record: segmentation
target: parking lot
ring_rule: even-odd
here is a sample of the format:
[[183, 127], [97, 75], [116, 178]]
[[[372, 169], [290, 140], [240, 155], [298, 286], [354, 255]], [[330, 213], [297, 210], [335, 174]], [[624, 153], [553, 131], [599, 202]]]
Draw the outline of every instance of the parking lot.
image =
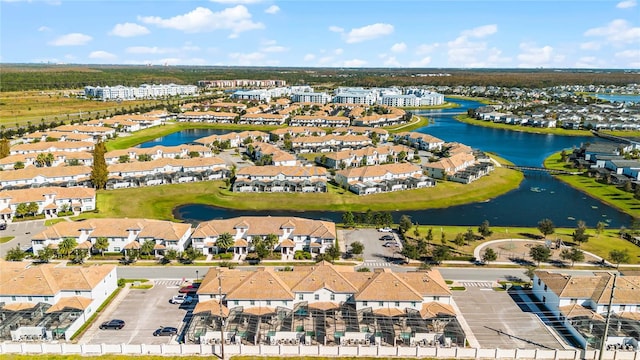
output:
[[[356, 241], [361, 242], [364, 246], [364, 251], [362, 256], [366, 263], [376, 263], [380, 264], [398, 261], [405, 258], [399, 254], [402, 249], [401, 242], [395, 232], [381, 232], [376, 229], [354, 229], [352, 230], [339, 230], [339, 237], [341, 250], [346, 251], [350, 250], [350, 244]], [[393, 240], [379, 240], [386, 235], [391, 236]]]
[[[177, 336], [169, 336], [155, 337], [152, 333], [161, 326], [176, 327], [179, 332], [183, 330], [183, 326], [190, 317], [195, 302], [189, 305], [170, 304], [169, 300], [173, 296], [178, 294], [180, 280], [155, 280], [153, 288], [146, 290], [129, 289], [127, 294], [119, 304], [114, 303], [110, 304], [110, 308], [105, 311], [84, 335], [81, 340], [82, 343], [107, 344], [137, 344], [141, 343], [148, 344], [177, 343]], [[116, 319], [124, 320], [126, 324], [124, 328], [119, 330], [103, 330], [99, 329], [101, 322]]]
[[484, 348], [514, 348], [563, 349], [562, 345], [533, 313], [524, 311], [518, 305], [512, 296], [506, 291], [495, 291], [490, 287], [476, 287], [467, 285], [466, 291], [453, 291], [453, 297], [467, 323], [468, 323], [480, 346]]

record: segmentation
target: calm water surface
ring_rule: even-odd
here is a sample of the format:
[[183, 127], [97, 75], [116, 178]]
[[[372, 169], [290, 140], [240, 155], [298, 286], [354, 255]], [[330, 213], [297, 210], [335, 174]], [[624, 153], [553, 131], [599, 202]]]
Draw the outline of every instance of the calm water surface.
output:
[[[519, 188], [499, 197], [484, 202], [438, 209], [393, 212], [396, 221], [403, 214], [407, 214], [420, 224], [445, 225], [477, 225], [486, 219], [494, 226], [535, 226], [541, 218], [550, 218], [557, 226], [574, 227], [577, 220], [584, 220], [588, 226], [594, 226], [600, 221], [606, 222], [611, 227], [630, 226], [631, 217], [581, 193], [543, 173], [533, 172], [525, 172], [525, 179]], [[551, 154], [566, 148], [578, 147], [584, 142], [595, 142], [596, 138], [542, 135], [473, 126], [456, 121], [453, 117], [458, 114], [465, 113], [467, 108], [480, 106], [478, 102], [453, 99], [447, 99], [462, 105], [458, 108], [435, 111], [423, 111], [417, 113], [433, 119], [434, 123], [415, 131], [427, 133], [449, 142], [456, 141], [484, 151], [493, 152], [518, 165], [529, 166], [541, 166], [544, 159]], [[232, 210], [203, 205], [187, 204], [174, 209], [174, 214], [177, 218], [192, 222], [247, 215], [297, 216], [337, 221], [341, 220], [342, 212], [248, 211]], [[227, 133], [218, 130], [204, 129], [179, 132], [140, 146], [147, 147], [158, 145], [175, 145], [190, 142], [198, 138], [217, 133]]]

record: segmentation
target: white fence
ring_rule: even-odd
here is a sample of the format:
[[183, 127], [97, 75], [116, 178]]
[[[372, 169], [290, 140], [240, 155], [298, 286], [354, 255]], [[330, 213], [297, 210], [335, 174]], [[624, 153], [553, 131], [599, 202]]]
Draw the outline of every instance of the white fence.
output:
[[[301, 345], [297, 346], [283, 345], [224, 345], [225, 355], [298, 356], [359, 356], [382, 357], [421, 357], [467, 359], [523, 359], [556, 360], [597, 360], [600, 352], [596, 350], [578, 350], [515, 349], [440, 348], [432, 347], [398, 347], [376, 346], [341, 346]], [[207, 356], [220, 354], [220, 345], [164, 344], [158, 345], [136, 344], [81, 344], [59, 343], [0, 343], [0, 354], [16, 353], [23, 354], [70, 354], [93, 355], [113, 354], [134, 355], [200, 355]], [[603, 360], [640, 360], [640, 352], [633, 351], [604, 351]]]

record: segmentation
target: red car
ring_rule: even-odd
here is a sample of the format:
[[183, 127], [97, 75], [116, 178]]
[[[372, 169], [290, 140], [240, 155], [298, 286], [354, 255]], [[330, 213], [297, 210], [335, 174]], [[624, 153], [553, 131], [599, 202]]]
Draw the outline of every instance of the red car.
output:
[[200, 284], [199, 283], [195, 283], [195, 284], [188, 285], [180, 288], [178, 292], [184, 294], [194, 294], [196, 293], [198, 289]]

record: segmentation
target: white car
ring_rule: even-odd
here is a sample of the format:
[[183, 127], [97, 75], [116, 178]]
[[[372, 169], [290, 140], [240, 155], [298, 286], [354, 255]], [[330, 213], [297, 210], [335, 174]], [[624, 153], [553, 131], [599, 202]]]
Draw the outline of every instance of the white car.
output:
[[383, 228], [379, 228], [378, 231], [381, 232], [392, 232], [393, 230], [389, 227], [385, 227]]
[[192, 303], [193, 299], [192, 297], [184, 294], [180, 294], [180, 295], [173, 296], [169, 301], [170, 303], [175, 304], [188, 304]]

